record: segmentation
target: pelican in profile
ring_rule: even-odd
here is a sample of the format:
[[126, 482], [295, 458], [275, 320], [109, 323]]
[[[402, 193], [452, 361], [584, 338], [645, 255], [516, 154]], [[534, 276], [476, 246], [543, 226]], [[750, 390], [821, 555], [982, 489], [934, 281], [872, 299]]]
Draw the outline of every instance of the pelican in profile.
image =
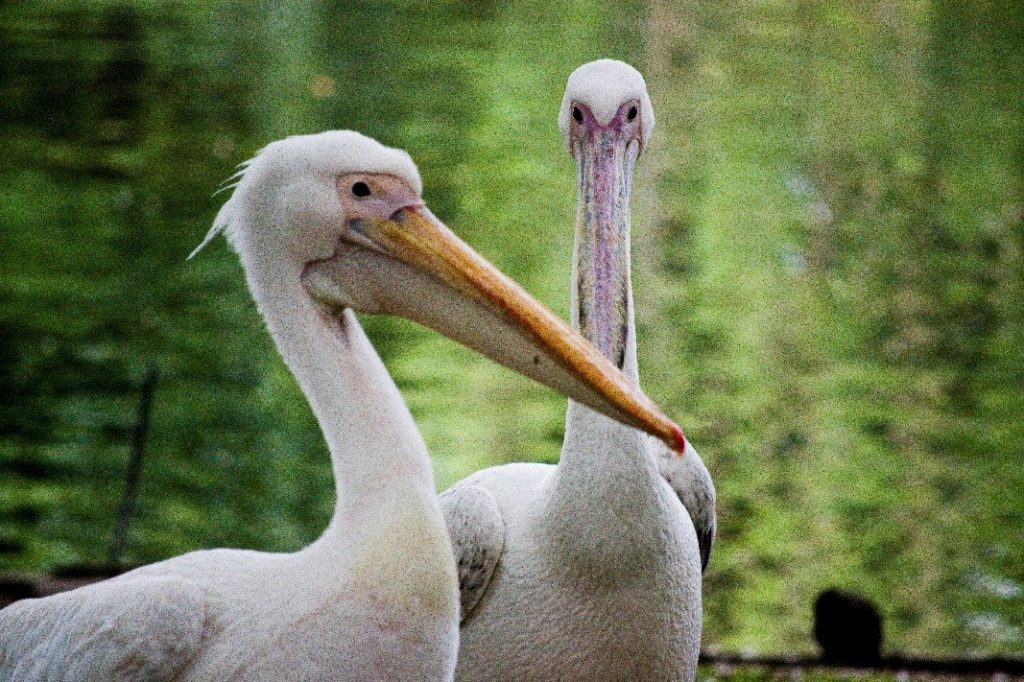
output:
[[408, 155], [349, 130], [288, 138], [267, 146], [243, 170], [236, 188], [200, 248], [223, 230], [239, 254], [251, 293], [280, 352], [308, 400], [327, 441], [337, 487], [337, 505], [328, 529], [313, 544], [293, 554], [221, 549], [195, 552], [131, 571], [117, 578], [44, 599], [21, 601], [0, 612], [0, 679], [22, 682], [124, 680], [447, 680], [453, 676], [458, 643], [459, 599], [456, 568], [436, 494], [427, 449], [395, 385], [352, 312], [397, 314], [420, 322], [562, 392], [636, 426], [668, 438], [677, 428], [596, 350], [451, 233], [422, 203], [420, 173]]
[[[557, 465], [518, 463], [483, 470], [458, 483], [441, 497], [459, 568], [462, 615], [462, 635], [457, 680], [694, 680], [702, 625], [701, 576], [714, 537], [714, 490], [707, 471], [694, 449], [683, 441], [683, 457], [637, 430], [614, 421], [576, 400], [569, 400], [561, 459]], [[635, 329], [630, 274], [630, 195], [633, 168], [653, 129], [654, 115], [642, 75], [621, 61], [603, 60], [579, 67], [569, 78], [558, 121], [564, 138], [577, 165], [578, 206], [573, 265], [572, 323], [637, 385], [638, 381]]]

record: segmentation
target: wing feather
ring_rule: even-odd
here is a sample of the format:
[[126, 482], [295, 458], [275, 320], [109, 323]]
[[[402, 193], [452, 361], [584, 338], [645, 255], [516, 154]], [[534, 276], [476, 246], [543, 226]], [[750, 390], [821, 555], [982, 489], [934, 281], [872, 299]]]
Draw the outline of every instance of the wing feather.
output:
[[688, 442], [686, 451], [682, 457], [673, 452], [662, 443], [653, 440], [659, 470], [662, 476], [678, 497], [692, 520], [697, 536], [701, 559], [702, 571], [706, 569], [709, 562], [716, 532], [716, 494], [710, 474], [695, 449]]
[[126, 576], [47, 598], [20, 601], [0, 611], [0, 679], [33, 682], [51, 681], [82, 682], [99, 680], [165, 682], [175, 679], [197, 656], [202, 638], [205, 616], [204, 597], [195, 585], [179, 578], [133, 577]]
[[465, 622], [480, 601], [486, 591], [505, 546], [505, 524], [496, 501], [490, 492], [479, 486], [469, 484], [455, 486], [440, 497], [440, 504], [445, 517], [456, 560], [460, 589], [461, 611], [461, 622]]

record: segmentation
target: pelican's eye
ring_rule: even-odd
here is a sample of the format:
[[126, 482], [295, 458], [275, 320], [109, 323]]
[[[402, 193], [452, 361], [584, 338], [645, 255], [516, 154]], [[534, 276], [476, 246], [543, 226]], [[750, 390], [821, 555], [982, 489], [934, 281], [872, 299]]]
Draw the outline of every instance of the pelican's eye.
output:
[[574, 120], [578, 123], [583, 123], [583, 117], [581, 112], [578, 107], [573, 106], [572, 111], [572, 115]]
[[629, 121], [633, 121], [636, 117], [638, 113], [638, 110], [636, 106], [632, 106], [628, 111], [627, 118]]
[[367, 183], [360, 181], [353, 184], [351, 190], [353, 195], [357, 197], [364, 197], [369, 196], [371, 192], [370, 188]]

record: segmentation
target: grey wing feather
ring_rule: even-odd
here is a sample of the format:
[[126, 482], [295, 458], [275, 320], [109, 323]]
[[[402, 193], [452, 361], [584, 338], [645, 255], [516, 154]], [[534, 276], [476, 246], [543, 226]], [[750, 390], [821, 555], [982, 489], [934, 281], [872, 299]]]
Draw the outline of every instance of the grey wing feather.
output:
[[706, 569], [709, 562], [716, 531], [716, 494], [710, 474], [695, 449], [688, 442], [685, 453], [681, 457], [656, 440], [656, 450], [659, 470], [663, 477], [679, 498], [690, 517], [696, 531], [701, 558], [702, 571]]
[[441, 496], [440, 503], [446, 521], [456, 560], [460, 588], [461, 622], [465, 622], [486, 591], [505, 545], [505, 525], [496, 501], [490, 492], [478, 485], [456, 485]]
[[46, 598], [20, 601], [0, 611], [0, 679], [33, 682], [56, 680], [74, 682], [90, 680], [166, 682], [173, 679], [195, 659], [199, 650], [205, 618], [204, 600], [199, 590], [189, 582], [174, 578], [135, 578], [129, 580], [117, 579]]

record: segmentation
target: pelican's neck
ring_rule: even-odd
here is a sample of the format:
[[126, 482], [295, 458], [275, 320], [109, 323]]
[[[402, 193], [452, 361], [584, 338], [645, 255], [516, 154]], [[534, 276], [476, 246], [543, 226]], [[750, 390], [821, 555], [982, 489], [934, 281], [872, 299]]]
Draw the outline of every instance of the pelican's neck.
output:
[[[638, 382], [634, 317], [630, 273], [630, 213], [631, 174], [638, 150], [636, 143], [624, 144], [598, 136], [593, 144], [579, 144], [575, 151], [578, 170], [578, 204], [573, 263], [572, 323], [634, 382]], [[653, 460], [646, 455], [648, 440], [640, 431], [620, 424], [570, 399], [567, 412], [565, 437], [556, 484], [577, 499], [583, 497], [604, 503], [621, 500], [623, 491], [651, 489], [650, 481], [657, 473]]]
[[397, 388], [351, 310], [346, 310], [339, 319], [327, 315], [312, 301], [299, 280], [300, 273], [260, 272], [260, 262], [245, 263], [250, 288], [282, 357], [300, 385], [323, 432], [330, 452], [337, 491], [336, 510], [324, 540], [341, 527], [347, 536], [371, 531], [387, 520], [389, 509], [415, 510], [418, 506], [436, 507], [434, 479], [426, 446]]

